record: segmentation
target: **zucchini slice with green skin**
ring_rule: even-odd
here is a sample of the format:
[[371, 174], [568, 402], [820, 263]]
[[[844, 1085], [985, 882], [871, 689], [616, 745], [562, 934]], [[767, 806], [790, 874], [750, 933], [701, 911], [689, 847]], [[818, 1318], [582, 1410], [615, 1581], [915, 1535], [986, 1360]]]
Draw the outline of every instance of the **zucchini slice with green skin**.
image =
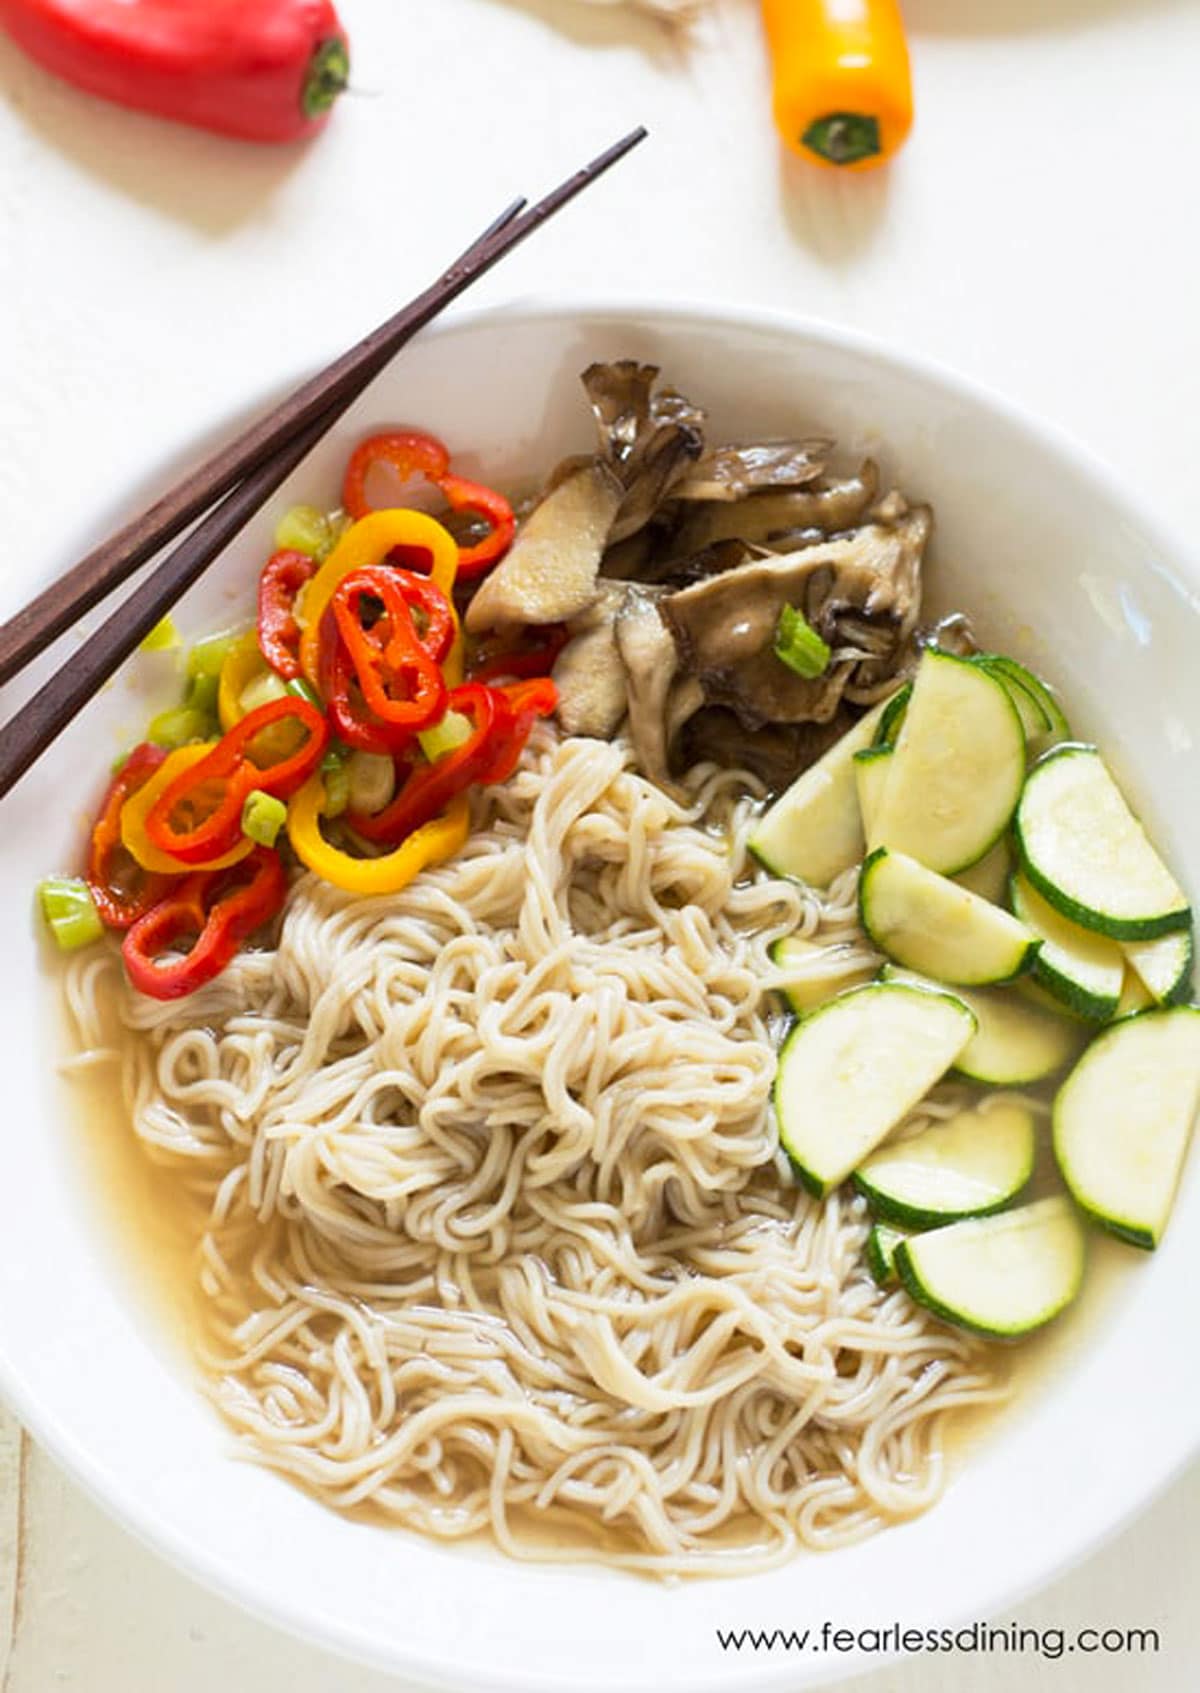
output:
[[894, 748], [895, 741], [905, 716], [912, 693], [912, 682], [906, 682], [898, 691], [887, 700], [875, 734], [873, 746]]
[[1120, 943], [1126, 960], [1155, 1003], [1169, 1005], [1182, 1003], [1190, 999], [1194, 958], [1193, 932], [1190, 928], [1150, 941]]
[[1021, 720], [1027, 743], [1038, 741], [1050, 732], [1051, 721], [1040, 700], [1020, 679], [1005, 668], [998, 655], [980, 654], [972, 660], [994, 676], [1006, 690]]
[[1017, 810], [1014, 831], [1018, 857], [1027, 880], [1057, 911], [1082, 927], [1123, 940], [1144, 940], [1189, 927], [1191, 916], [1186, 896], [1151, 845], [1096, 749], [1088, 744], [1067, 743], [1046, 754], [1029, 774]]
[[1101, 1033], [1085, 1052], [1057, 1094], [1053, 1109], [1053, 1147], [1060, 1171], [1076, 1202], [1107, 1230], [1137, 1247], [1152, 1249], [1160, 1242], [1170, 1215], [1200, 1099], [1200, 1007], [1184, 1006], [1145, 1011], [1123, 1019]]
[[874, 844], [875, 823], [890, 774], [894, 751], [891, 746], [883, 745], [863, 749], [854, 754], [854, 767], [861, 818], [867, 847], [871, 848]]
[[1008, 655], [986, 655], [988, 661], [997, 672], [1006, 676], [1035, 699], [1048, 723], [1044, 736], [1038, 738], [1042, 743], [1038, 750], [1043, 750], [1046, 745], [1070, 739], [1070, 726], [1055, 692], [1043, 679]]
[[796, 934], [776, 940], [769, 949], [770, 960], [783, 970], [795, 970], [798, 976], [779, 990], [793, 1011], [800, 1017], [843, 991], [871, 980], [875, 973], [873, 966], [860, 963], [863, 947], [857, 942], [842, 942], [822, 945]]
[[1027, 1106], [999, 1101], [985, 1111], [966, 1110], [903, 1141], [886, 1143], [854, 1172], [854, 1183], [867, 1199], [873, 1214], [885, 1221], [919, 1228], [999, 1211], [1025, 1188], [1033, 1175], [1036, 1147], [1034, 1120]]
[[1042, 944], [1033, 963], [1033, 978], [1068, 1010], [1087, 1019], [1104, 1022], [1116, 1014], [1125, 974], [1125, 960], [1119, 943], [1093, 933], [1070, 921], [1040, 896], [1020, 872], [1011, 879], [1009, 901], [1014, 914], [1041, 939]]
[[792, 878], [822, 888], [859, 861], [865, 850], [853, 759], [856, 752], [870, 745], [889, 702], [882, 702], [865, 715], [779, 797], [760, 820], [748, 843], [750, 850], [771, 874]]
[[1028, 969], [1040, 944], [1031, 931], [1014, 916], [903, 854], [881, 847], [866, 858], [859, 883], [860, 920], [871, 941], [892, 961], [940, 983], [969, 986], [1008, 982]]
[[895, 1250], [901, 1241], [907, 1238], [907, 1233], [888, 1224], [876, 1222], [872, 1226], [865, 1242], [864, 1255], [869, 1271], [878, 1285], [882, 1287], [896, 1284], [898, 1277], [894, 1261]]
[[[1084, 1033], [1079, 1024], [1062, 1015], [1046, 1011], [1005, 989], [955, 987], [953, 991], [976, 1017], [977, 1031], [956, 1060], [956, 1073], [985, 1084], [1000, 1087], [1030, 1086], [1062, 1070], [1077, 1056]], [[892, 965], [885, 965], [880, 973], [881, 980], [906, 982], [930, 991], [946, 991], [940, 985]]]
[[993, 904], [1004, 904], [1012, 867], [1012, 854], [1006, 835], [1000, 839], [976, 864], [959, 873], [953, 878], [958, 884]]
[[929, 648], [923, 654], [896, 747], [891, 773], [876, 822], [879, 843], [912, 857], [933, 870], [950, 875], [962, 871], [983, 857], [1007, 829], [1021, 793], [1026, 767], [1026, 744], [1020, 719], [1004, 686], [978, 664]]
[[1055, 1195], [1012, 1210], [963, 1221], [906, 1239], [895, 1248], [894, 1260], [902, 1283], [913, 1298], [946, 1321], [987, 1336], [1015, 1338], [1039, 1329], [1058, 1315], [1076, 1298], [1082, 1284], [1086, 1255], [1085, 1229], [1067, 1197]]
[[789, 1034], [780, 1053], [773, 1094], [781, 1144], [802, 1184], [820, 1198], [846, 1178], [945, 1073], [975, 1030], [975, 1018], [957, 998], [898, 985], [871, 983], [838, 996], [802, 1019]]

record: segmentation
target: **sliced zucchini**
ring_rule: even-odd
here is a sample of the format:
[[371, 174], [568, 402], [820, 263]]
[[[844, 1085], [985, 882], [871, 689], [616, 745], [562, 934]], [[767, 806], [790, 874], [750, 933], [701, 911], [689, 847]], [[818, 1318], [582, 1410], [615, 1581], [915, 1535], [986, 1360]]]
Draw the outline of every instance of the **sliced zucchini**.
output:
[[1023, 1190], [1033, 1175], [1036, 1143], [1033, 1114], [1023, 1105], [999, 1101], [987, 1111], [964, 1111], [901, 1142], [887, 1143], [865, 1161], [854, 1174], [855, 1184], [867, 1199], [873, 1213], [885, 1221], [919, 1227], [999, 1211]]
[[1085, 1018], [1048, 992], [1030, 975], [1026, 975], [1013, 985], [1014, 993], [1029, 1003], [1035, 1005], [1051, 1014], [1062, 1017], [1073, 1023], [1080, 1031], [1091, 1030], [1094, 1034], [1096, 1025], [1093, 1019]]
[[963, 1004], [949, 994], [935, 994], [898, 985], [872, 983], [840, 995], [798, 1022], [781, 1049], [774, 1087], [774, 1101], [781, 1143], [802, 1183], [819, 1198], [843, 1180], [945, 1073], [975, 1030], [975, 1019]]
[[878, 841], [941, 873], [957, 873], [981, 859], [1007, 828], [1020, 795], [1026, 767], [1025, 737], [1019, 718], [1004, 687], [992, 675], [970, 661], [927, 648], [921, 659], [877, 822]]
[[1061, 1173], [1078, 1203], [1108, 1230], [1138, 1247], [1153, 1248], [1159, 1243], [1169, 1218], [1200, 1097], [1200, 1007], [1182, 1006], [1145, 1011], [1114, 1024], [1094, 1040], [1060, 1089], [1053, 1107], [1053, 1146]]
[[1040, 896], [1020, 872], [1013, 877], [1010, 886], [1010, 904], [1015, 915], [1043, 941], [1032, 967], [1033, 978], [1073, 1013], [1097, 1021], [1106, 1021], [1115, 1014], [1125, 972], [1125, 962], [1120, 945], [1106, 937], [1097, 935], [1071, 922]]
[[997, 654], [988, 656], [988, 660], [995, 670], [1002, 674], [1022, 688], [1037, 701], [1047, 721], [1045, 745], [1069, 739], [1070, 727], [1056, 693], [1043, 679], [1011, 657]]
[[894, 748], [895, 741], [905, 716], [912, 693], [912, 682], [907, 682], [885, 702], [884, 709], [876, 730], [873, 744], [880, 747], [885, 746]]
[[1145, 835], [1095, 747], [1069, 742], [1048, 753], [1029, 774], [1018, 807], [1014, 831], [1019, 860], [1028, 882], [1058, 911], [1081, 926], [1121, 940], [1145, 940], [1188, 927], [1190, 915], [1187, 899]]
[[1040, 700], [1021, 679], [1009, 670], [1000, 655], [980, 654], [972, 660], [988, 671], [1004, 686], [1021, 720], [1027, 743], [1036, 742], [1045, 737], [1051, 730], [1050, 718]]
[[875, 945], [893, 961], [943, 984], [982, 985], [1011, 981], [1030, 966], [1039, 944], [1032, 932], [1015, 917], [901, 853], [880, 847], [865, 860], [859, 886], [860, 922]]
[[903, 1241], [895, 1248], [894, 1259], [900, 1279], [913, 1298], [947, 1321], [986, 1335], [1011, 1338], [1026, 1334], [1048, 1323], [1072, 1302], [1081, 1288], [1086, 1254], [1085, 1230], [1067, 1197], [1056, 1195], [989, 1217], [967, 1219]]
[[836, 994], [872, 979], [875, 973], [872, 967], [861, 963], [863, 951], [861, 944], [851, 941], [823, 945], [793, 934], [779, 939], [770, 947], [770, 958], [779, 968], [796, 974], [780, 990], [792, 1010], [798, 1015], [803, 1015]]
[[875, 1222], [868, 1233], [864, 1251], [867, 1265], [874, 1280], [881, 1286], [891, 1285], [898, 1279], [893, 1257], [897, 1245], [907, 1237], [906, 1232], [884, 1223]]
[[865, 849], [853, 759], [856, 752], [870, 745], [889, 702], [881, 702], [863, 717], [787, 789], [762, 817], [748, 842], [750, 850], [771, 873], [823, 887], [860, 860]]
[[994, 904], [1004, 904], [1012, 863], [1011, 850], [1005, 835], [976, 864], [957, 874], [953, 879], [961, 886]]
[[1149, 941], [1121, 943], [1121, 951], [1154, 1002], [1169, 1005], [1183, 1002], [1190, 998], [1193, 966], [1193, 934], [1190, 928]]
[[[1004, 989], [955, 987], [953, 991], [976, 1017], [977, 1031], [958, 1057], [955, 1068], [959, 1074], [988, 1085], [1004, 1087], [1030, 1086], [1062, 1070], [1078, 1053], [1083, 1033], [1078, 1023], [1042, 1009]], [[885, 965], [879, 975], [884, 980], [905, 982], [934, 991], [946, 991], [937, 984], [892, 965]]]
[[875, 823], [888, 779], [894, 750], [891, 746], [883, 745], [863, 749], [854, 754], [854, 767], [861, 818], [867, 847], [874, 846]]

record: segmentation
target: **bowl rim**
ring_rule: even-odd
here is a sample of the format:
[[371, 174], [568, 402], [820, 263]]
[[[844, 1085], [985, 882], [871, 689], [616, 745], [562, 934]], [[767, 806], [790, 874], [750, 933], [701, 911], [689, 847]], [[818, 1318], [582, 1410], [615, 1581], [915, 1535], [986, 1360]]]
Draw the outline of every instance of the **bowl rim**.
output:
[[[1120, 518], [1128, 522], [1200, 593], [1200, 554], [1192, 540], [1157, 513], [1101, 456], [1066, 429], [986, 383], [925, 354], [900, 348], [883, 337], [815, 315], [678, 295], [667, 299], [589, 290], [569, 294], [533, 293], [447, 313], [422, 331], [422, 339], [441, 339], [505, 324], [529, 327], [572, 320], [627, 322], [632, 329], [667, 325], [710, 333], [756, 331], [800, 344], [824, 345], [890, 368], [993, 416], [1060, 460]], [[389, 1672], [403, 1686], [460, 1690], [464, 1683], [454, 1668], [425, 1654], [385, 1652], [353, 1627], [328, 1617], [309, 1615], [264, 1584], [236, 1579], [221, 1561], [198, 1549], [84, 1446], [56, 1416], [41, 1405], [0, 1345], [0, 1395], [35, 1440], [114, 1521], [168, 1564], [256, 1619], [346, 1659]], [[1029, 1597], [1086, 1561], [1153, 1503], [1200, 1452], [1199, 1422], [1188, 1441], [1144, 1453], [1135, 1493], [1116, 1493], [1099, 1529], [1079, 1544], [1043, 1555], [1033, 1546], [1025, 1569], [989, 1602], [993, 1615]], [[475, 1675], [474, 1693], [561, 1693], [562, 1685], [531, 1664], [518, 1670], [496, 1662], [486, 1676]], [[786, 1653], [772, 1665], [769, 1654], [740, 1662], [735, 1684], [749, 1693], [779, 1693], [797, 1683]], [[807, 1668], [804, 1686], [827, 1685], [896, 1661], [899, 1651], [862, 1656], [858, 1651]], [[249, 414], [245, 405], [197, 421], [196, 429], [151, 470], [170, 474], [194, 441], [217, 442]], [[735, 1682], [726, 1674], [691, 1673], [691, 1693], [726, 1693]], [[582, 1675], [571, 1683], [572, 1693], [612, 1693], [612, 1681]], [[734, 1583], [711, 1577], [704, 1585], [726, 1591]], [[50, 579], [47, 572], [37, 572], [35, 587]], [[267, 395], [292, 385], [274, 382]], [[951, 1615], [949, 1627], [966, 1619]]]

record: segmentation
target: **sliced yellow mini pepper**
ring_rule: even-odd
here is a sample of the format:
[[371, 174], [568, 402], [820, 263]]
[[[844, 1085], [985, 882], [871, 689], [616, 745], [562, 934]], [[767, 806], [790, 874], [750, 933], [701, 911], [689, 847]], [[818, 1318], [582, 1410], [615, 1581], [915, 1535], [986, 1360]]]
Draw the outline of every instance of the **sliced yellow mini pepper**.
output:
[[257, 678], [268, 673], [269, 667], [259, 648], [256, 630], [250, 629], [234, 641], [221, 666], [218, 689], [218, 715], [222, 729], [227, 732], [246, 714], [241, 703], [243, 693]]
[[357, 858], [345, 853], [325, 839], [319, 825], [325, 802], [324, 778], [319, 771], [291, 799], [288, 812], [288, 834], [295, 853], [307, 868], [336, 886], [353, 893], [374, 895], [398, 892], [409, 884], [421, 870], [450, 858], [465, 842], [469, 833], [469, 802], [464, 794], [450, 803], [444, 814], [416, 830], [391, 853], [378, 858]]
[[218, 743], [210, 741], [185, 745], [171, 752], [145, 783], [127, 799], [120, 812], [120, 832], [123, 845], [143, 869], [169, 874], [185, 874], [194, 871], [224, 868], [240, 861], [252, 851], [255, 843], [247, 837], [221, 857], [199, 864], [185, 864], [151, 842], [146, 831], [146, 818], [159, 796], [174, 779], [208, 755]]
[[[347, 529], [314, 577], [305, 585], [301, 610], [304, 622], [299, 649], [301, 667], [310, 682], [319, 688], [319, 645], [321, 621], [339, 584], [352, 571], [384, 563], [392, 549], [399, 546], [422, 548], [431, 555], [430, 577], [451, 602], [460, 551], [450, 533], [423, 511], [396, 508], [370, 512]], [[442, 667], [447, 684], [452, 687], [462, 680], [463, 657], [461, 635], [456, 632], [455, 642]]]

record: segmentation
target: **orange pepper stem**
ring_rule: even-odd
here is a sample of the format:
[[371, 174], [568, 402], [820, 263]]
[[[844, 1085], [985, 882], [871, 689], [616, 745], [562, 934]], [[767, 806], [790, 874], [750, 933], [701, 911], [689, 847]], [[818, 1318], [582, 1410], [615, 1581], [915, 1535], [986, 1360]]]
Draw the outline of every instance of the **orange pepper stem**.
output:
[[801, 136], [802, 143], [808, 150], [835, 165], [848, 165], [877, 155], [882, 151], [879, 124], [875, 117], [855, 112], [834, 112], [813, 121]]

